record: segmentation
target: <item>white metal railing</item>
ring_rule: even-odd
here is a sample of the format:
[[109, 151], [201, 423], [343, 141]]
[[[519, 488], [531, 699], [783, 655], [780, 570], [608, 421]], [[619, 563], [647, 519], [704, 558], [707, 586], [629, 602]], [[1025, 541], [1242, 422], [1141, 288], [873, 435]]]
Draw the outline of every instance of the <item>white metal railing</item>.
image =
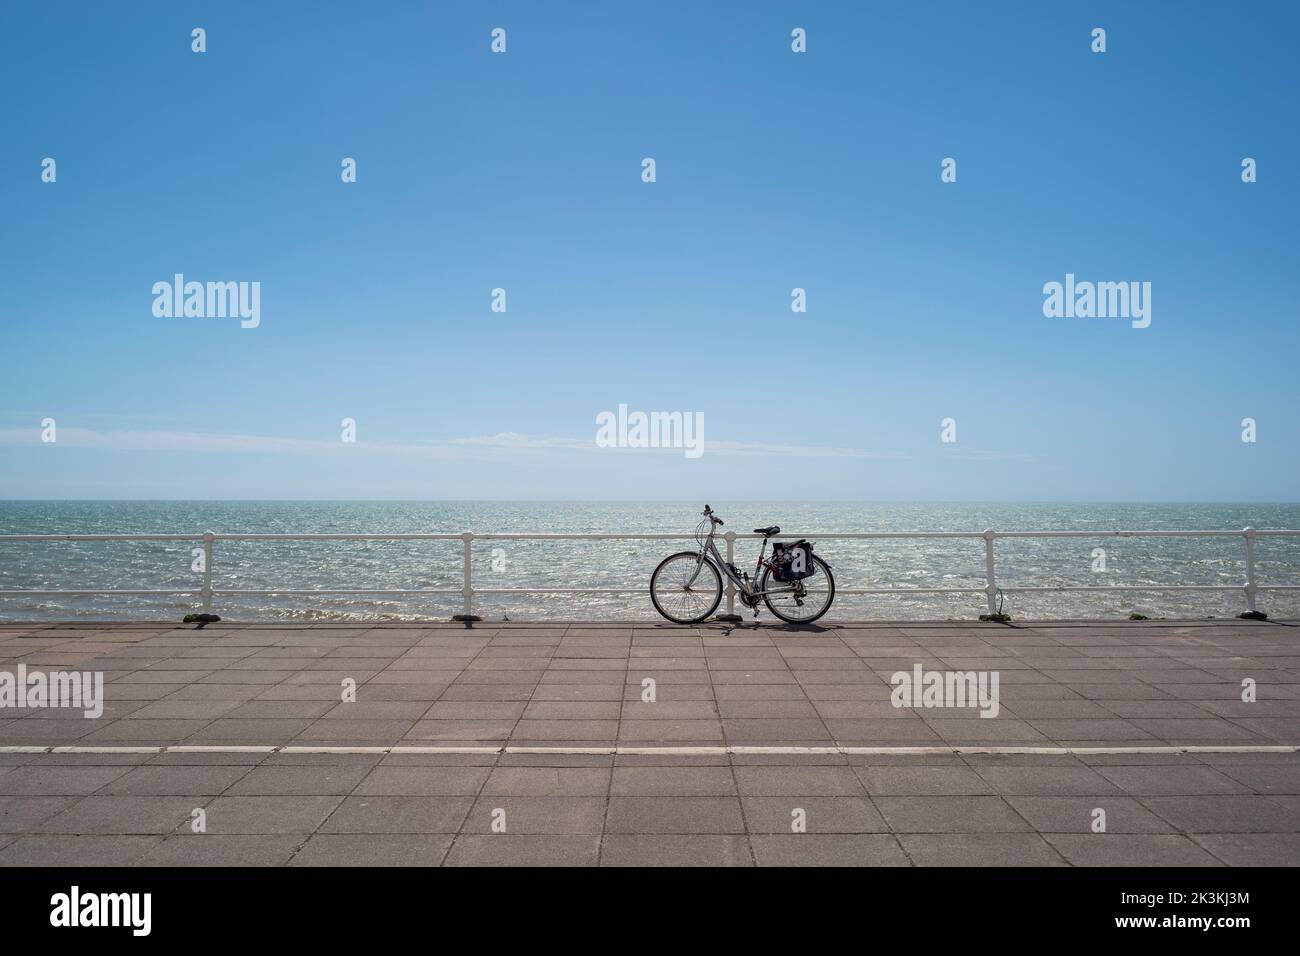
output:
[[[461, 595], [463, 604], [458, 620], [477, 620], [473, 613], [475, 595], [504, 594], [595, 594], [634, 595], [647, 593], [648, 585], [637, 588], [473, 588], [471, 572], [474, 541], [550, 540], [688, 540], [694, 534], [652, 533], [507, 533], [309, 534], [219, 534], [208, 531], [201, 534], [0, 534], [0, 543], [47, 542], [189, 541], [202, 543], [204, 560], [200, 587], [196, 589], [96, 590], [41, 589], [0, 589], [0, 598], [20, 596], [198, 596], [204, 613], [212, 610], [214, 596], [329, 595]], [[1300, 530], [1258, 530], [1248, 527], [1239, 531], [997, 531], [990, 529], [980, 532], [826, 532], [782, 533], [781, 538], [807, 538], [820, 540], [955, 539], [983, 540], [985, 555], [985, 586], [979, 587], [907, 588], [837, 588], [837, 595], [966, 593], [985, 594], [989, 616], [998, 616], [997, 593], [1097, 591], [1242, 591], [1246, 609], [1242, 617], [1264, 617], [1256, 608], [1258, 591], [1300, 591], [1300, 585], [1260, 584], [1256, 581], [1255, 540], [1261, 537], [1300, 537]], [[463, 584], [461, 588], [403, 589], [233, 589], [213, 587], [213, 545], [220, 541], [462, 541]], [[1002, 586], [997, 583], [994, 542], [999, 539], [1036, 538], [1107, 538], [1111, 537], [1243, 538], [1244, 542], [1244, 581], [1235, 585], [1159, 585]], [[734, 563], [734, 541], [763, 537], [757, 534], [725, 532], [726, 560]], [[735, 587], [728, 581], [725, 593], [728, 614], [735, 616]]]

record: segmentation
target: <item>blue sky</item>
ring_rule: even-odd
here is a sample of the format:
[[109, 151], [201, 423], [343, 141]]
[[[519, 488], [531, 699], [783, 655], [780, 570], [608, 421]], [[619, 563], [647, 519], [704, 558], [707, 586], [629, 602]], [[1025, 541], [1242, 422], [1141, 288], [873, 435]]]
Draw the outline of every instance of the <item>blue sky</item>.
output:
[[[997, 500], [1298, 500], [1296, 220], [1299, 211], [1295, 4], [785, 3], [180, 3], [8, 5], [0, 15], [3, 378], [0, 382], [0, 498], [750, 498]], [[1070, 272], [1082, 280], [1151, 282], [1152, 325], [1138, 330], [1122, 319], [1044, 317], [1042, 285]], [[230, 318], [155, 318], [151, 287], [180, 271], [190, 280], [261, 282], [261, 326], [249, 330]], [[625, 403], [635, 410], [702, 412], [706, 453], [595, 447], [596, 417]], [[1242, 157], [1258, 160], [1258, 183], [1241, 182]], [[957, 183], [940, 183], [942, 158], [957, 159]], [[791, 313], [792, 288], [807, 289], [808, 313]], [[807, 29], [808, 53], [790, 51], [792, 28]], [[342, 158], [357, 159], [358, 182], [340, 182]], [[341, 419], [356, 419], [358, 443], [340, 442]], [[1108, 52], [1092, 54], [1090, 31], [1106, 28]], [[489, 51], [492, 28], [506, 29], [507, 53]], [[58, 442], [39, 441], [43, 418], [57, 420]], [[207, 29], [207, 53], [191, 52], [192, 28]], [[57, 183], [41, 182], [42, 158], [57, 159]], [[1240, 441], [1242, 418], [1258, 421], [1257, 442]], [[507, 313], [489, 310], [495, 287], [507, 289]], [[945, 417], [957, 420], [957, 443], [939, 441]], [[641, 182], [642, 158], [656, 160], [657, 182]]]

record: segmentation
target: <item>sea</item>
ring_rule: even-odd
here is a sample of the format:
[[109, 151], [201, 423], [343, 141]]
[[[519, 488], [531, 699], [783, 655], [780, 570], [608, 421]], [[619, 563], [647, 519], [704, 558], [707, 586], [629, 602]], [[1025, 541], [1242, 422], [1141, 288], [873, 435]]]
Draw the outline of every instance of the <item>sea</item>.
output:
[[[693, 546], [703, 502], [247, 501], [0, 501], [0, 534], [310, 533], [680, 533], [682, 540], [477, 541], [473, 547], [472, 579], [475, 589], [628, 589], [635, 594], [478, 593], [472, 610], [486, 621], [658, 621], [648, 595], [649, 575], [664, 556]], [[710, 501], [728, 530], [742, 532], [778, 523], [786, 534], [806, 535], [833, 569], [839, 589], [890, 589], [888, 594], [838, 595], [826, 621], [972, 620], [987, 607], [983, 593], [921, 594], [919, 588], [984, 588], [985, 558], [982, 539], [846, 540], [818, 537], [832, 532], [1209, 530], [1300, 529], [1300, 504], [766, 502]], [[1018, 621], [1074, 619], [1126, 620], [1134, 613], [1154, 619], [1233, 618], [1244, 609], [1244, 538], [1118, 538], [999, 539], [994, 550], [1002, 610]], [[217, 541], [212, 557], [213, 611], [227, 620], [273, 622], [403, 622], [446, 619], [461, 610], [460, 595], [222, 594], [223, 590], [461, 589], [463, 583], [461, 541]], [[0, 539], [0, 590], [196, 590], [201, 582], [192, 541], [17, 542]], [[0, 595], [0, 621], [175, 621], [198, 608], [198, 597], [182, 595]], [[1256, 583], [1300, 586], [1300, 536], [1256, 539]], [[1300, 591], [1260, 592], [1258, 607], [1276, 618], [1296, 618]], [[736, 565], [752, 570], [759, 542], [744, 539], [735, 543]], [[1024, 587], [1093, 587], [1126, 584], [1142, 591], [1016, 591]], [[1167, 585], [1198, 585], [1226, 590], [1167, 591]]]

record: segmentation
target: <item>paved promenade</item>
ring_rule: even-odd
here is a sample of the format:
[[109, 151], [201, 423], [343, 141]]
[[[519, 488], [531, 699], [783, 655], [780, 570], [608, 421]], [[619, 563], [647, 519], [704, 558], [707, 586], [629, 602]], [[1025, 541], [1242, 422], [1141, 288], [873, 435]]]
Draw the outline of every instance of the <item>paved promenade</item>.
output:
[[[747, 626], [519, 625], [324, 626], [0, 625], [0, 671], [103, 671], [105, 705], [97, 720], [66, 708], [0, 709], [0, 865], [626, 864], [1077, 865], [1127, 864], [1300, 865], [1300, 630], [1288, 622], [830, 625], [803, 630]], [[890, 676], [922, 670], [998, 673], [998, 716], [981, 719], [978, 707], [893, 707]], [[1241, 700], [1246, 678], [1255, 681], [1256, 701]], [[356, 702], [342, 701], [355, 680]]]

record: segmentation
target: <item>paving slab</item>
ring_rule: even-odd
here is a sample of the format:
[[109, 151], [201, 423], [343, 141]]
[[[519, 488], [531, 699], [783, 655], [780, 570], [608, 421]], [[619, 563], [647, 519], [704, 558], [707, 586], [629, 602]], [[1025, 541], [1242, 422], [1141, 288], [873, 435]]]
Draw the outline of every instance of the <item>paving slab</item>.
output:
[[771, 836], [757, 835], [750, 838], [756, 863], [761, 866], [908, 866], [911, 862], [895, 837], [888, 835], [836, 835], [806, 833]]
[[474, 799], [467, 796], [350, 796], [336, 803], [320, 830], [327, 833], [376, 834], [410, 833], [415, 834], [442, 833], [452, 834], [461, 830]]
[[1064, 866], [1069, 865], [1059, 852], [1038, 833], [974, 833], [940, 834], [908, 833], [897, 836], [901, 847], [915, 866], [969, 866], [992, 867], [1021, 866]]
[[865, 797], [744, 797], [741, 802], [747, 831], [752, 834], [819, 833], [859, 834], [889, 832], [889, 827], [871, 801]]
[[331, 834], [317, 832], [291, 857], [290, 866], [437, 866], [444, 860], [454, 838], [453, 834]]
[[483, 834], [466, 834], [458, 837], [444, 861], [445, 866], [584, 866], [595, 865], [599, 862], [600, 836], [595, 834], [571, 835]]
[[1103, 834], [1045, 834], [1044, 838], [1072, 865], [1101, 866], [1216, 866], [1223, 865], [1220, 860], [1184, 835], [1136, 835], [1107, 833]]
[[646, 834], [742, 834], [747, 831], [740, 801], [734, 797], [654, 797], [612, 796], [608, 802], [608, 817], [605, 823], [605, 831], [611, 833]]
[[73, 835], [57, 835], [43, 834], [16, 838], [0, 851], [0, 866], [82, 867], [103, 866], [129, 866], [139, 861], [163, 838], [159, 836], [113, 836], [97, 834]]
[[133, 860], [141, 866], [191, 866], [214, 867], [249, 866], [281, 866], [289, 861], [303, 840], [299, 836], [235, 835], [185, 833], [170, 836], [151, 846], [144, 855]]
[[537, 797], [494, 794], [482, 796], [475, 802], [463, 829], [466, 833], [511, 834], [600, 834], [605, 826], [606, 800], [602, 797]]

